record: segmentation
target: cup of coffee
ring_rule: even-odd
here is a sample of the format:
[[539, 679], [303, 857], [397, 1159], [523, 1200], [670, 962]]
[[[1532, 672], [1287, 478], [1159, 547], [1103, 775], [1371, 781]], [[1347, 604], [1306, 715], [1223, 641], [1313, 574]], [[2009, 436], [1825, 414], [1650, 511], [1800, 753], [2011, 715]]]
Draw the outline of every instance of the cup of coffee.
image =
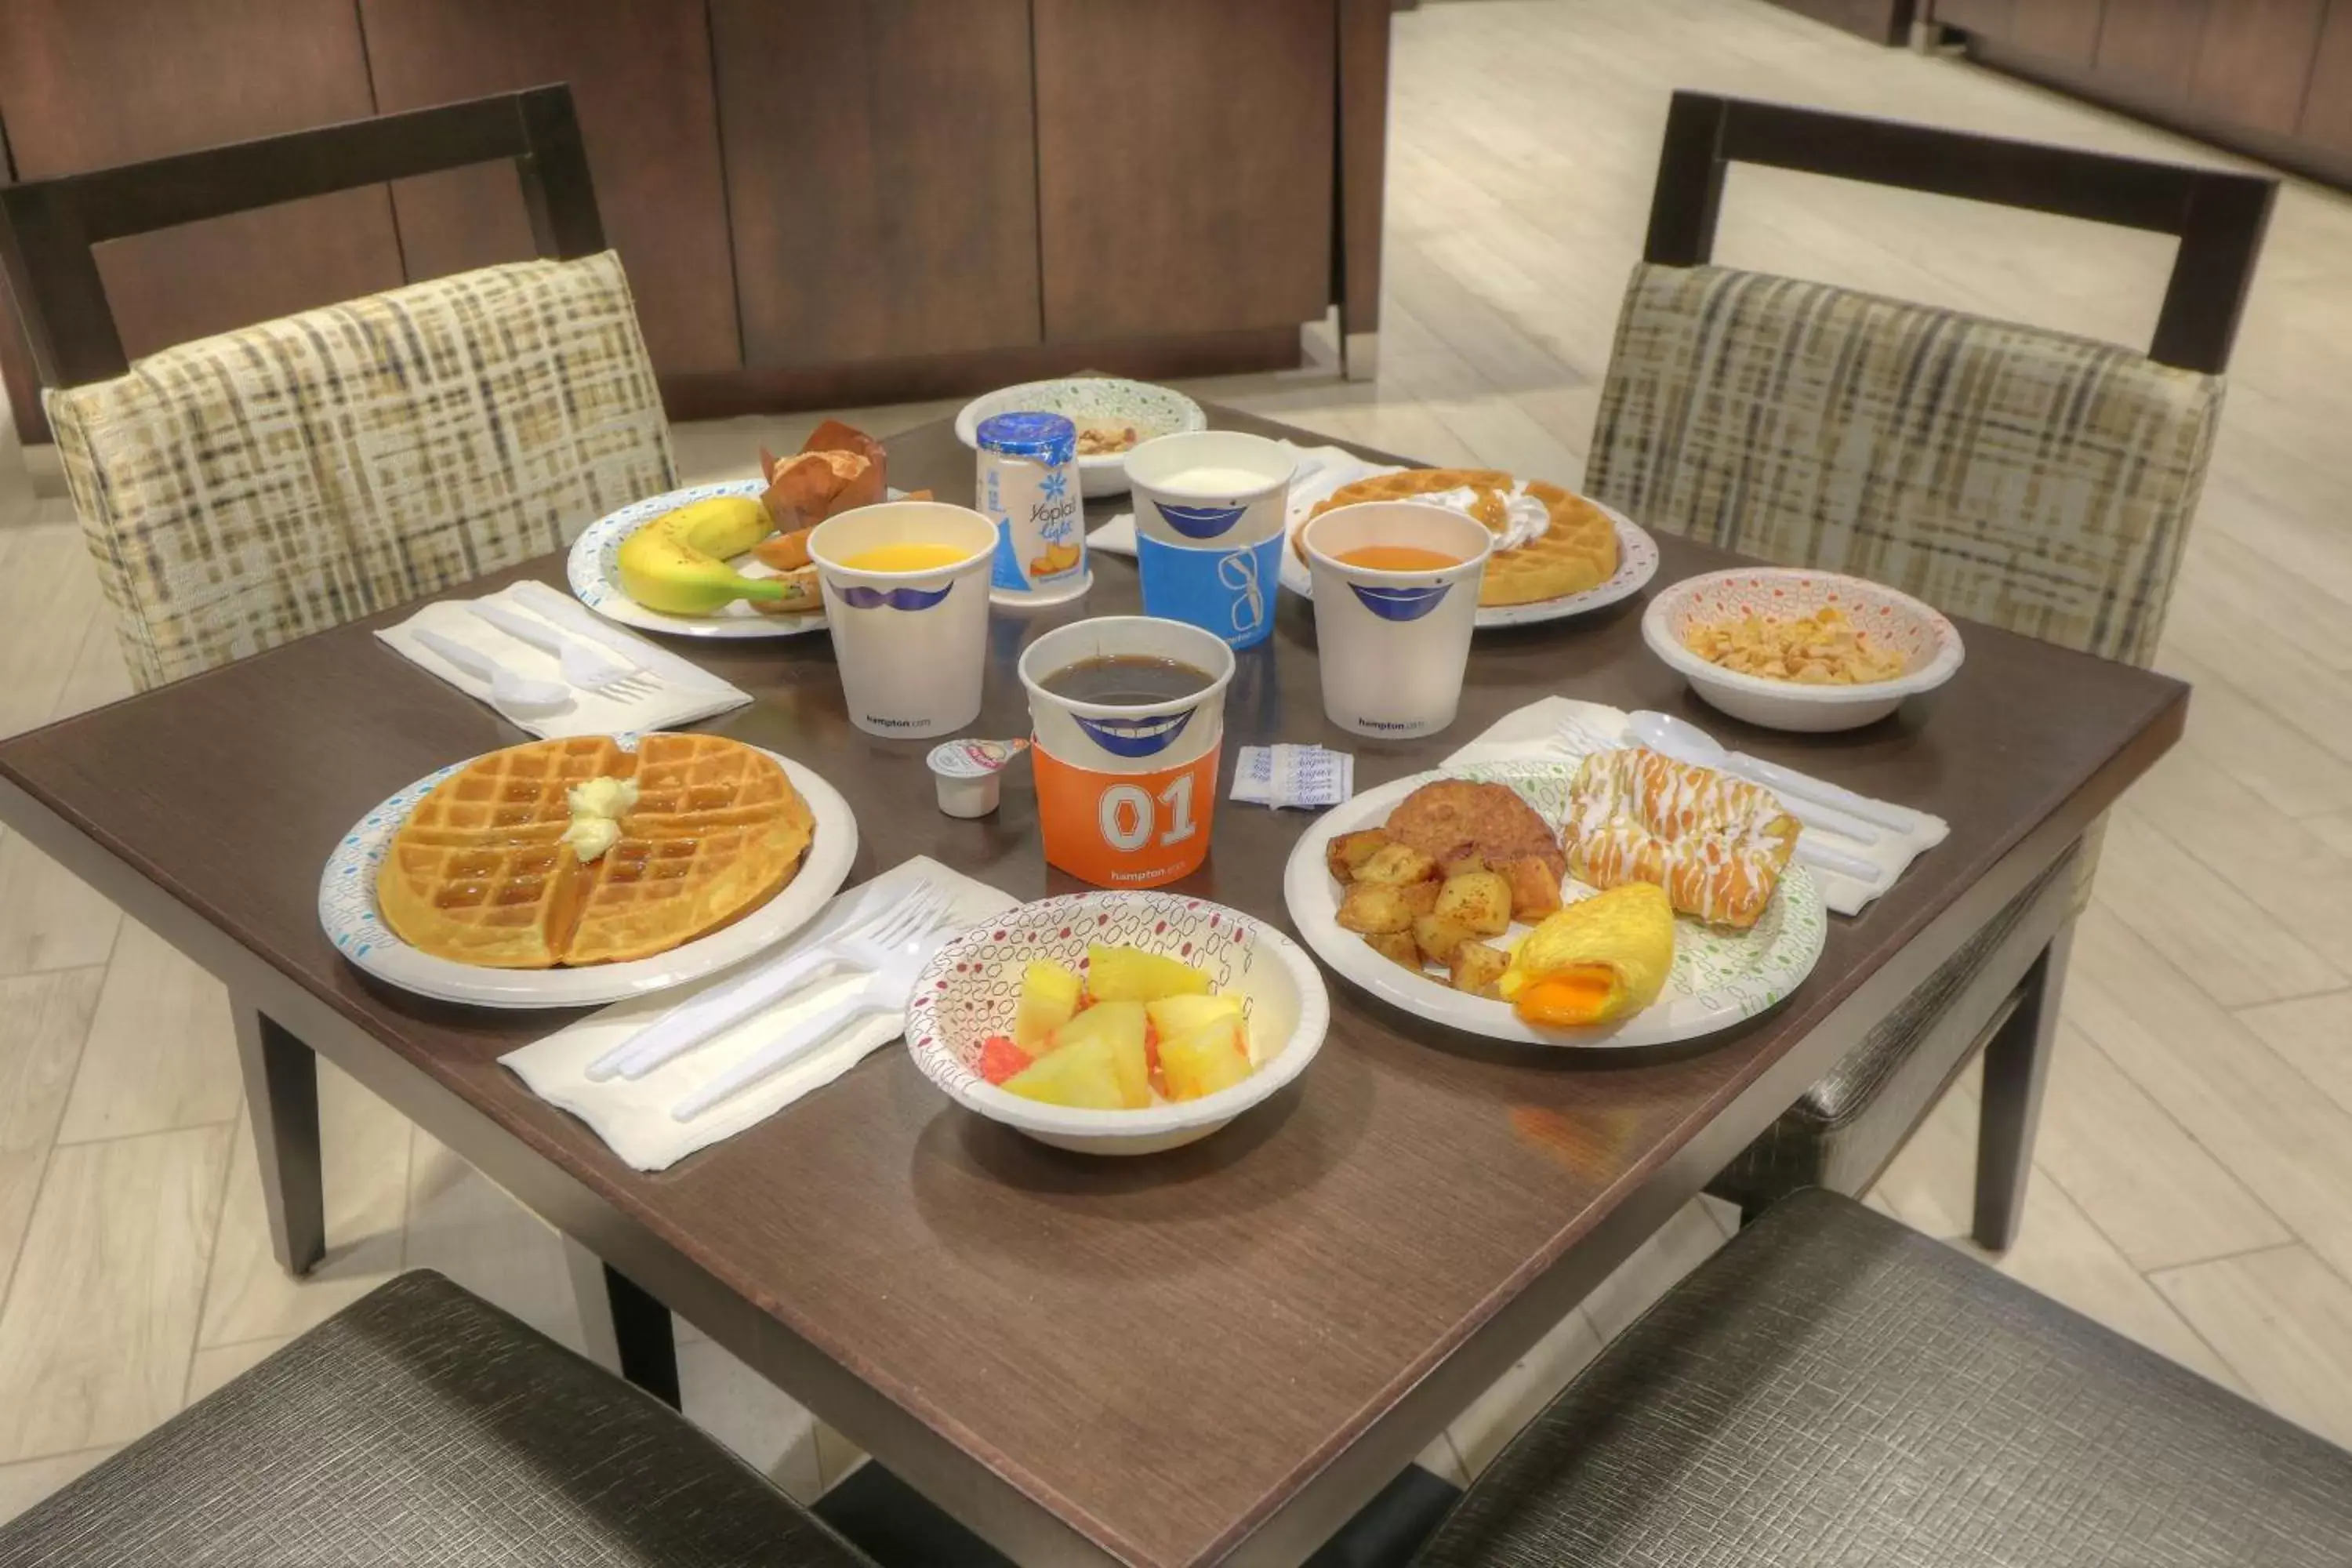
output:
[[1197, 431], [1167, 436], [1141, 444], [1126, 455], [1125, 467], [1132, 492], [1143, 605], [1148, 616], [1185, 622], [1214, 634], [1233, 648], [1247, 648], [1267, 638], [1273, 626], [1294, 457], [1283, 444], [1261, 437], [1229, 431]]
[[1018, 666], [1030, 702], [1035, 735], [1032, 752], [1041, 834], [1048, 863], [1094, 885], [1108, 888], [1154, 888], [1192, 874], [1207, 856], [1216, 800], [1224, 696], [1236, 665], [1224, 640], [1191, 625], [1161, 618], [1128, 616], [1087, 619], [1045, 633], [1025, 649]]
[[1434, 733], [1451, 725], [1458, 708], [1485, 565], [1493, 547], [1494, 534], [1475, 519], [1443, 507], [1414, 501], [1373, 501], [1338, 508], [1313, 519], [1302, 531], [1301, 543], [1310, 567], [1324, 704], [1330, 721], [1357, 734], [1407, 739]]
[[982, 707], [990, 595], [988, 572], [999, 539], [995, 524], [971, 509], [938, 502], [887, 501], [837, 514], [815, 527], [807, 544], [817, 572], [850, 718], [857, 727], [876, 735], [919, 738], [953, 733], [977, 719]]

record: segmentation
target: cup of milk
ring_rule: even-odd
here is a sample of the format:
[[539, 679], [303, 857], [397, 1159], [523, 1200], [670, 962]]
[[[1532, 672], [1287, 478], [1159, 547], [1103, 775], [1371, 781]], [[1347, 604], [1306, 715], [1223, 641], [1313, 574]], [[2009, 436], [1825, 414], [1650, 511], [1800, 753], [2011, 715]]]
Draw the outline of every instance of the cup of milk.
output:
[[1212, 633], [1237, 650], [1263, 642], [1273, 630], [1294, 455], [1282, 442], [1231, 430], [1172, 434], [1141, 444], [1128, 453], [1125, 465], [1132, 493], [1145, 615], [1184, 622]]

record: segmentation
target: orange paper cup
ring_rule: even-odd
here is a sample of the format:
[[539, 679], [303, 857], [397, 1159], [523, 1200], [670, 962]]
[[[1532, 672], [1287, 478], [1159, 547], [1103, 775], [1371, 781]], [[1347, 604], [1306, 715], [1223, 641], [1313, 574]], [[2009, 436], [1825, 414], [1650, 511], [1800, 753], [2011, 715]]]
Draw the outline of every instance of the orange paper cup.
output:
[[1188, 876], [1200, 868], [1209, 850], [1222, 741], [1183, 763], [1150, 772], [1103, 773], [1077, 767], [1035, 744], [1031, 751], [1041, 833], [1046, 862], [1094, 886], [1115, 889], [1153, 889]]

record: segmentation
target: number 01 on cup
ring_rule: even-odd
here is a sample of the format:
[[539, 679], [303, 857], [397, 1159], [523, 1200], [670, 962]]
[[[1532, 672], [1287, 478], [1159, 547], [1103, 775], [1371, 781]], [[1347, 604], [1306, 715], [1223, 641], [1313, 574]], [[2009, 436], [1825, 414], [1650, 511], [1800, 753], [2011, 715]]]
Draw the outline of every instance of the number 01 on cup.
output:
[[1048, 863], [1091, 884], [1109, 888], [1153, 888], [1179, 879], [1198, 869], [1207, 854], [1222, 746], [1217, 745], [1181, 765], [1154, 772], [1110, 773], [1076, 767], [1037, 747], [1032, 751], [1041, 833]]

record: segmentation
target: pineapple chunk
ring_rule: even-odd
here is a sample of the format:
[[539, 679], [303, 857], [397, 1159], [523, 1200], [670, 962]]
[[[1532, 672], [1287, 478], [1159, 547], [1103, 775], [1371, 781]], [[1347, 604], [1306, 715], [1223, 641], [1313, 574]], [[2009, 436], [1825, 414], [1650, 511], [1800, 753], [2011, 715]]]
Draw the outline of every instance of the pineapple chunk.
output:
[[1078, 976], [1062, 964], [1045, 960], [1028, 963], [1024, 973], [1013, 1033], [1014, 1042], [1033, 1056], [1046, 1050], [1048, 1038], [1076, 1014], [1083, 984]]
[[1237, 994], [1179, 996], [1154, 1001], [1147, 1005], [1147, 1016], [1161, 1039], [1194, 1032], [1224, 1020], [1239, 1021], [1244, 1016], [1244, 1001]]
[[1006, 1090], [1044, 1102], [1087, 1109], [1143, 1109], [1151, 1102], [1145, 1044], [1145, 1014], [1139, 1003], [1101, 1004], [1076, 1016], [1054, 1036], [1046, 1054], [1003, 1084]]
[[1237, 1018], [1225, 1018], [1188, 1033], [1161, 1037], [1158, 1049], [1169, 1099], [1181, 1101], [1201, 1098], [1246, 1079], [1254, 1070], [1241, 1023]]
[[1176, 958], [1152, 953], [1135, 947], [1095, 944], [1089, 947], [1087, 990], [1097, 1004], [1119, 1001], [1143, 1003], [1185, 994], [1206, 994], [1212, 987], [1208, 974]]

